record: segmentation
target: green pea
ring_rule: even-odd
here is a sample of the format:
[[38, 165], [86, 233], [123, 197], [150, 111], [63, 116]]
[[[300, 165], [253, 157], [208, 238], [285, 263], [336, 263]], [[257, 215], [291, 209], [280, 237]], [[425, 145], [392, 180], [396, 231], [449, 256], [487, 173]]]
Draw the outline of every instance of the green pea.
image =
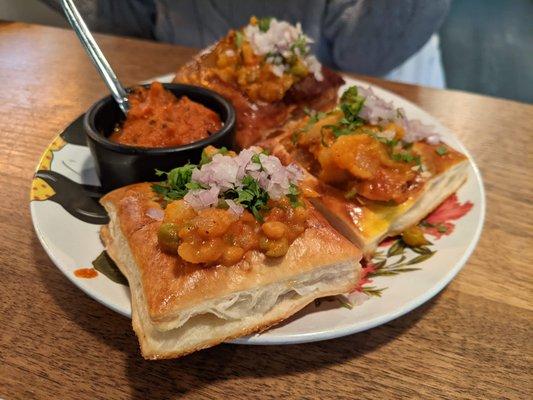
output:
[[286, 237], [282, 237], [281, 239], [273, 240], [269, 239], [265, 236], [261, 236], [259, 242], [259, 247], [264, 251], [266, 256], [271, 257], [280, 257], [285, 255], [288, 251], [289, 245], [288, 241]]
[[283, 256], [287, 253], [289, 246], [288, 241], [286, 237], [283, 237], [283, 238], [276, 240], [271, 241], [270, 244], [269, 249], [264, 253], [269, 257], [279, 257]]
[[179, 226], [174, 223], [163, 223], [160, 227], [158, 231], [158, 238], [159, 244], [162, 249], [167, 252], [173, 253], [177, 253], [180, 243], [180, 239], [178, 235], [179, 230]]

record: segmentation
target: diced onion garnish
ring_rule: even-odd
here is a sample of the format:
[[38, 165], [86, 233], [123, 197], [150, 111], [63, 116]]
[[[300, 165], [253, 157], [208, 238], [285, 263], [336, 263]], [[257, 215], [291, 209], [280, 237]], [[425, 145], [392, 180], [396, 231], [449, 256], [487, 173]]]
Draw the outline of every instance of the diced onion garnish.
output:
[[358, 86], [358, 93], [365, 98], [363, 106], [358, 116], [365, 120], [370, 124], [384, 126], [392, 121], [405, 129], [405, 135], [402, 140], [408, 143], [424, 140], [431, 144], [438, 144], [440, 141], [440, 135], [434, 131], [432, 126], [424, 124], [420, 121], [416, 119], [407, 119], [403, 108], [395, 108], [392, 102], [388, 102], [376, 95], [371, 87], [365, 88]]
[[[260, 148], [255, 147], [243, 150], [235, 157], [218, 153], [213, 156], [210, 162], [195, 168], [192, 172], [191, 182], [199, 185], [201, 189], [192, 189], [184, 196], [184, 200], [197, 210], [218, 205], [219, 197], [228, 191], [233, 191], [243, 187], [243, 179], [248, 176], [254, 179], [260, 188], [266, 191], [271, 199], [277, 200], [290, 193], [290, 186], [295, 185], [303, 179], [303, 172], [295, 163], [286, 167], [281, 164], [280, 160], [276, 157], [262, 153]], [[224, 199], [230, 210], [239, 215], [243, 213], [243, 207], [232, 200]]]
[[146, 215], [151, 218], [158, 221], [162, 221], [164, 216], [164, 212], [162, 209], [156, 208], [150, 208], [146, 210]]
[[266, 61], [272, 64], [272, 70], [275, 75], [282, 76], [284, 72], [289, 71], [289, 65], [283, 60], [288, 60], [295, 56], [300, 58], [303, 63], [318, 81], [323, 81], [322, 68], [320, 63], [315, 56], [311, 55], [309, 45], [314, 42], [302, 32], [302, 28], [300, 23], [293, 25], [285, 21], [279, 21], [273, 17], [270, 22], [268, 30], [264, 31], [260, 29], [258, 25], [248, 25], [243, 29], [243, 33], [246, 39], [250, 44], [255, 54], [262, 56], [267, 56]]

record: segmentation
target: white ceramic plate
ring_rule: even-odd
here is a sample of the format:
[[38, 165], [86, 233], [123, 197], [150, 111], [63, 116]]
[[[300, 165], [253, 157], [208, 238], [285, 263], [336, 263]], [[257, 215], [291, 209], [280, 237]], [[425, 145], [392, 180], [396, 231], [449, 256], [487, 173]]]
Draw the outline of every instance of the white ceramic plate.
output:
[[[454, 135], [431, 116], [410, 102], [386, 90], [373, 86], [376, 94], [404, 109], [408, 118], [420, 120], [435, 127], [449, 145], [461, 151], [470, 158], [469, 178], [457, 193], [457, 203], [453, 197], [442, 206], [447, 212], [437, 212], [436, 217], [455, 214], [453, 220], [444, 218], [439, 224], [452, 232], [432, 241], [433, 245], [428, 247], [436, 253], [424, 261], [405, 266], [404, 264], [426, 258], [408, 249], [403, 249], [403, 255], [393, 255], [387, 258], [382, 270], [392, 271], [400, 268], [393, 266], [402, 257], [406, 257], [402, 262], [403, 268], [415, 267], [419, 270], [388, 276], [376, 276], [365, 288], [383, 289], [380, 297], [361, 295], [357, 299], [364, 302], [350, 309], [344, 307], [337, 301], [324, 301], [319, 304], [312, 304], [285, 323], [260, 334], [238, 339], [233, 343], [250, 344], [283, 344], [309, 342], [339, 337], [369, 329], [401, 316], [429, 300], [445, 287], [461, 269], [472, 252], [481, 233], [485, 212], [485, 199], [482, 181], [478, 170], [468, 152]], [[85, 145], [80, 116], [47, 148], [39, 165], [32, 186], [31, 214], [35, 230], [42, 245], [56, 266], [79, 288], [91, 297], [124, 316], [132, 315], [128, 288], [111, 280], [101, 272], [93, 279], [79, 278], [73, 274], [76, 269], [90, 267], [93, 260], [103, 251], [98, 232], [104, 219], [94, 200], [78, 193], [96, 192], [99, 184], [89, 150]], [[369, 86], [367, 82], [346, 78], [346, 86], [355, 84]], [[161, 81], [170, 81], [172, 75], [157, 78]], [[384, 255], [391, 250], [386, 246], [381, 248]]]

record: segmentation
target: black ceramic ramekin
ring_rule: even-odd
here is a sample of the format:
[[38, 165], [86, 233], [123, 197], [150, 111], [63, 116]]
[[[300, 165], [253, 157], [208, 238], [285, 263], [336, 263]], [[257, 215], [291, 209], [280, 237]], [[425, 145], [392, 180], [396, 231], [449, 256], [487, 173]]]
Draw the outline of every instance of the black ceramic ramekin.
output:
[[94, 159], [96, 170], [104, 190], [108, 191], [125, 185], [140, 182], [161, 180], [155, 174], [155, 169], [166, 171], [189, 162], [195, 163], [199, 161], [203, 148], [209, 145], [220, 147], [224, 146], [229, 147], [233, 145], [235, 125], [235, 112], [231, 104], [218, 94], [210, 90], [195, 86], [183, 84], [164, 84], [165, 89], [169, 90], [179, 97], [185, 95], [190, 99], [201, 104], [217, 113], [223, 123], [222, 129], [205, 139], [189, 144], [177, 147], [161, 148], [136, 147], [117, 143], [107, 139], [115, 127], [123, 121], [125, 117], [112, 97], [108, 96], [97, 102], [86, 112], [84, 119], [84, 128], [87, 138], [87, 142]]

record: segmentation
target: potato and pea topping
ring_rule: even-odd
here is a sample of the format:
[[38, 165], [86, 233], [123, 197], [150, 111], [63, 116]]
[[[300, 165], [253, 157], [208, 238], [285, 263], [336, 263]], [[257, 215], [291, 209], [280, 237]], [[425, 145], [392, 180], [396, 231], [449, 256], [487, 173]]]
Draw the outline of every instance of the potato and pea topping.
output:
[[280, 257], [286, 254], [291, 243], [306, 229], [307, 209], [301, 206], [293, 208], [288, 200], [272, 201], [268, 202], [269, 208], [262, 222], [258, 221], [250, 212], [244, 211], [239, 217], [229, 209], [213, 208], [207, 208], [197, 211], [182, 199], [169, 203], [165, 211], [164, 219], [158, 233], [158, 239], [161, 247], [165, 252], [177, 254], [187, 262], [198, 264], [215, 264], [232, 265], [240, 261], [246, 252], [253, 250], [259, 250], [269, 257]]
[[265, 18], [259, 19], [252, 17], [249, 24], [241, 30], [233, 30], [223, 39], [219, 42], [214, 50], [214, 64], [210, 72], [224, 82], [239, 86], [251, 99], [271, 103], [281, 100], [293, 84], [311, 74], [319, 81], [323, 80], [321, 65], [316, 58], [311, 54], [309, 45], [312, 41], [303, 32], [300, 24], [292, 25], [284, 21], [279, 21], [274, 18]]
[[302, 121], [300, 126], [284, 144], [288, 148], [296, 149], [305, 168], [318, 177], [321, 181], [331, 185], [344, 192], [346, 199], [363, 202], [367, 200], [401, 205], [423, 187], [428, 178], [441, 171], [441, 165], [459, 160], [464, 156], [440, 142], [438, 135], [428, 126], [417, 120], [408, 120], [403, 110], [394, 108], [392, 104], [378, 97], [371, 88], [352, 86], [345, 91], [341, 97], [338, 107], [326, 113], [307, 110], [308, 118]]
[[152, 186], [153, 190], [166, 205], [163, 221], [158, 232], [158, 240], [163, 251], [178, 255], [189, 263], [211, 265], [216, 264], [231, 265], [239, 262], [248, 251], [257, 250], [269, 257], [280, 257], [286, 254], [291, 243], [305, 230], [308, 211], [305, 202], [301, 199], [298, 183], [301, 179], [301, 171], [295, 165], [283, 166], [278, 159], [265, 153], [259, 148], [245, 149], [238, 154], [209, 146], [204, 152], [200, 166], [189, 164], [166, 173], [167, 181]]

